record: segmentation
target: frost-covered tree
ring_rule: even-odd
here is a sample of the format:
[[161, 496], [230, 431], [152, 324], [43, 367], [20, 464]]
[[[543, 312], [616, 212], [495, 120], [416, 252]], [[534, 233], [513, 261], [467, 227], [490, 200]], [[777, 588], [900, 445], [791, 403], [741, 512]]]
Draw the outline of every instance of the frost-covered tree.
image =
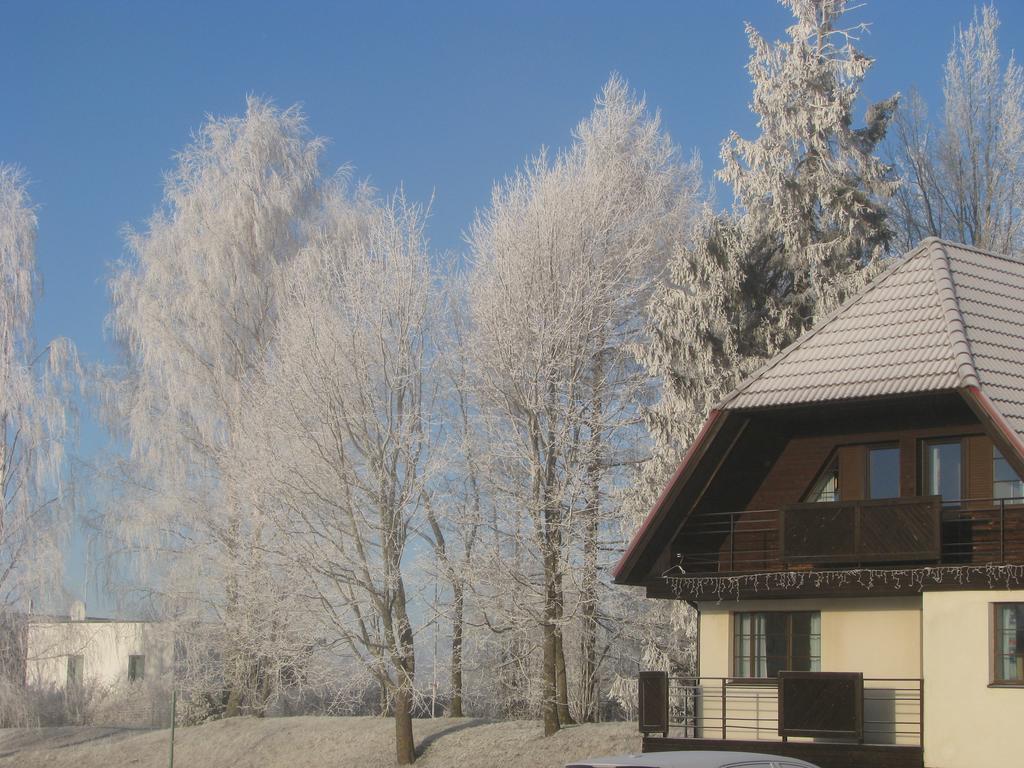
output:
[[447, 278], [446, 322], [439, 324], [445, 333], [439, 342], [439, 380], [444, 382], [440, 388], [445, 395], [439, 398], [439, 409], [445, 437], [440, 447], [442, 468], [435, 480], [433, 493], [425, 494], [425, 509], [429, 530], [428, 541], [435, 553], [436, 566], [450, 590], [449, 616], [451, 631], [448, 717], [463, 717], [465, 648], [467, 603], [474, 588], [478, 547], [485, 534], [486, 520], [493, 518], [485, 488], [483, 456], [486, 452], [481, 430], [477, 429], [478, 407], [470, 379], [467, 328], [466, 286], [463, 276], [454, 273]]
[[677, 252], [670, 266], [670, 280], [655, 294], [649, 309], [651, 343], [639, 351], [645, 369], [662, 383], [661, 400], [650, 415], [656, 458], [646, 465], [631, 506], [640, 515], [653, 499], [714, 402], [775, 349], [790, 342], [864, 283], [874, 263], [885, 254], [892, 236], [886, 216], [887, 202], [897, 184], [889, 167], [875, 155], [896, 106], [896, 96], [868, 107], [864, 127], [855, 128], [855, 112], [864, 78], [873, 62], [853, 45], [862, 26], [844, 27], [845, 0], [782, 0], [796, 17], [783, 41], [768, 44], [752, 26], [746, 26], [752, 54], [747, 67], [754, 84], [752, 111], [757, 115], [759, 134], [751, 140], [732, 133], [722, 145], [723, 168], [716, 175], [733, 190], [734, 209], [727, 213], [706, 212], [690, 246]]
[[1024, 71], [1011, 54], [1004, 59], [998, 44], [999, 17], [994, 5], [976, 9], [971, 23], [957, 32], [945, 65], [943, 113], [939, 126], [930, 125], [926, 106], [921, 96], [914, 94], [907, 109], [897, 114], [894, 153], [903, 184], [893, 199], [893, 212], [902, 247], [909, 248], [926, 236], [938, 236], [1005, 253], [1017, 253], [1024, 244]]
[[270, 548], [285, 567], [301, 575], [294, 587], [304, 595], [321, 623], [320, 634], [347, 656], [359, 659], [387, 694], [396, 725], [398, 763], [407, 765], [415, 760], [412, 715], [416, 665], [413, 602], [416, 585], [409, 580], [410, 538], [425, 522], [437, 429], [433, 421], [432, 365], [436, 307], [429, 256], [423, 233], [423, 212], [399, 196], [388, 204], [374, 206], [362, 231], [327, 227], [288, 269], [278, 323], [265, 364], [255, 371], [247, 387], [235, 472], [248, 501], [276, 533]]
[[306, 243], [310, 221], [320, 214], [321, 181], [318, 161], [323, 142], [308, 135], [302, 114], [295, 108], [282, 111], [259, 99], [249, 99], [245, 116], [207, 120], [165, 180], [163, 204], [141, 231], [128, 234], [130, 257], [118, 265], [110, 285], [113, 304], [108, 322], [125, 353], [123, 375], [109, 386], [110, 422], [131, 447], [124, 501], [109, 511], [104, 527], [117, 534], [117, 544], [147, 569], [140, 583], [148, 583], [163, 613], [198, 631], [210, 629], [219, 646], [190, 656], [197, 664], [214, 660], [204, 693], [228, 714], [262, 711], [295, 636], [280, 629], [293, 591], [274, 583], [264, 561], [264, 531], [223, 470], [236, 447], [245, 383], [263, 362], [279, 314], [281, 273]]
[[37, 219], [20, 170], [0, 163], [0, 634], [0, 717], [8, 724], [13, 713], [9, 708], [23, 678], [24, 651], [19, 618], [40, 603], [46, 604], [62, 592], [62, 546], [66, 539], [71, 511], [71, 486], [68, 482], [66, 451], [74, 436], [76, 421], [69, 389], [78, 361], [73, 347], [67, 339], [56, 339], [38, 348], [32, 329], [36, 297], [40, 287], [35, 254]]
[[579, 715], [587, 718], [593, 710], [597, 652], [599, 537], [611, 525], [609, 492], [621, 474], [625, 444], [637, 426], [636, 397], [642, 386], [627, 349], [641, 329], [640, 307], [692, 208], [695, 169], [683, 162], [659, 123], [619, 77], [613, 77], [603, 90], [592, 115], [577, 128], [574, 145], [550, 161], [544, 153], [494, 190], [490, 208], [478, 215], [469, 236], [475, 267], [469, 279], [470, 353], [481, 424], [488, 436], [496, 506], [506, 511], [500, 524], [504, 539], [490, 570], [513, 622], [526, 616], [540, 630], [543, 662], [541, 698], [546, 735], [571, 720], [564, 629], [578, 617], [582, 620]]

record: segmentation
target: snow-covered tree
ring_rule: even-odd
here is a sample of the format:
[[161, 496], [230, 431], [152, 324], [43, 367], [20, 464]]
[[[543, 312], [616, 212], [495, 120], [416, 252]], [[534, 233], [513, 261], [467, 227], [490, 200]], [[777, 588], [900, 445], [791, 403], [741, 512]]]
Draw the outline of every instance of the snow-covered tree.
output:
[[75, 434], [76, 421], [69, 387], [78, 371], [76, 352], [68, 339], [56, 339], [39, 348], [32, 331], [36, 297], [40, 287], [35, 254], [37, 221], [22, 172], [14, 167], [0, 164], [0, 635], [0, 718], [10, 723], [10, 706], [23, 678], [24, 651], [19, 618], [40, 603], [46, 604], [62, 592], [63, 561], [61, 555], [71, 516], [72, 486], [68, 483], [66, 451]]
[[887, 202], [897, 184], [889, 167], [875, 155], [897, 103], [896, 96], [868, 107], [864, 127], [854, 127], [861, 84], [873, 61], [853, 46], [862, 26], [844, 27], [845, 0], [782, 0], [796, 17], [783, 41], [768, 44], [752, 26], [746, 26], [752, 54], [747, 67], [754, 84], [752, 111], [757, 115], [759, 132], [753, 140], [732, 133], [722, 145], [723, 168], [716, 175], [731, 187], [735, 205], [730, 213], [706, 212], [689, 246], [676, 252], [670, 267], [670, 280], [655, 293], [649, 309], [651, 343], [640, 350], [639, 358], [649, 373], [661, 381], [661, 400], [649, 415], [655, 446], [654, 459], [646, 465], [630, 504], [636, 514], [644, 513], [713, 404], [775, 349], [790, 342], [863, 284], [875, 264], [886, 252], [892, 237], [886, 215]]
[[263, 100], [249, 99], [244, 117], [209, 118], [177, 160], [177, 168], [166, 177], [163, 203], [142, 232], [128, 233], [129, 258], [118, 265], [110, 284], [113, 306], [108, 321], [125, 354], [123, 373], [109, 385], [109, 420], [131, 448], [123, 503], [109, 510], [105, 524], [136, 565], [149, 567], [138, 583], [147, 583], [164, 613], [198, 632], [210, 629], [220, 646], [188, 657], [198, 664], [214, 659], [206, 690], [228, 714], [263, 710], [279, 665], [288, 664], [289, 647], [303, 649], [308, 641], [281, 630], [284, 609], [294, 601], [292, 591], [275, 583], [263, 560], [264, 531], [223, 470], [235, 449], [246, 381], [263, 362], [279, 313], [281, 273], [306, 243], [310, 222], [321, 212], [320, 140], [308, 136], [303, 115], [295, 108], [281, 111]]
[[930, 124], [924, 99], [914, 93], [907, 109], [897, 114], [894, 152], [903, 183], [893, 200], [893, 212], [902, 247], [909, 248], [926, 236], [938, 236], [1005, 253], [1017, 253], [1024, 244], [1024, 71], [1011, 54], [1004, 59], [998, 44], [999, 17], [994, 5], [976, 9], [970, 25], [958, 31], [945, 65], [944, 106], [941, 122], [936, 128]]
[[416, 664], [412, 602], [416, 586], [409, 581], [410, 538], [424, 523], [437, 427], [432, 423], [434, 390], [431, 367], [437, 309], [421, 210], [398, 196], [388, 204], [374, 206], [362, 231], [346, 231], [347, 226], [326, 227], [288, 268], [276, 331], [265, 362], [253, 374], [247, 386], [234, 474], [251, 504], [275, 533], [269, 548], [285, 567], [301, 576], [295, 584], [321, 622], [320, 634], [347, 656], [359, 659], [387, 693], [396, 725], [398, 763], [415, 761], [412, 716]]
[[629, 434], [636, 435], [637, 397], [643, 386], [627, 349], [642, 328], [640, 308], [693, 207], [696, 170], [683, 162], [658, 121], [615, 75], [603, 90], [592, 115], [577, 128], [574, 145], [551, 160], [543, 153], [494, 190], [490, 208], [478, 215], [469, 236], [475, 268], [469, 278], [470, 354], [482, 428], [486, 431], [497, 507], [506, 510], [500, 524], [504, 538], [489, 569], [513, 623], [525, 616], [541, 631], [543, 663], [541, 700], [546, 734], [571, 720], [564, 628], [578, 616], [582, 621], [580, 715], [590, 717], [595, 699], [599, 535], [610, 525], [609, 491], [620, 476]]

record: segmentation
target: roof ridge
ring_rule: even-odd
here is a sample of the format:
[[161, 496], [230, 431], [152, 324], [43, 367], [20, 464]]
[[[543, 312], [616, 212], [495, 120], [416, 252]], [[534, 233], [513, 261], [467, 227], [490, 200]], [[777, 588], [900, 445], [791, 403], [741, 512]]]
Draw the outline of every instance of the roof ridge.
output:
[[936, 236], [928, 236], [920, 241], [915, 249], [933, 245], [947, 246], [970, 251], [983, 255], [1008, 261], [1018, 264], [1024, 263], [1024, 258], [1019, 258], [1011, 254], [1003, 253], [979, 247], [975, 245], [953, 241]]
[[894, 263], [886, 267], [882, 272], [872, 279], [856, 293], [819, 321], [809, 330], [805, 332], [793, 342], [778, 352], [762, 366], [741, 382], [715, 406], [719, 409], [726, 408], [729, 403], [736, 398], [767, 372], [785, 360], [831, 322], [849, 310], [907, 264], [926, 252], [934, 238], [927, 238], [911, 251], [899, 257], [894, 258]]
[[945, 241], [937, 239], [927, 244], [935, 287], [947, 326], [946, 330], [961, 386], [971, 386], [980, 387], [980, 384], [965, 326], [950, 267], [950, 262]]

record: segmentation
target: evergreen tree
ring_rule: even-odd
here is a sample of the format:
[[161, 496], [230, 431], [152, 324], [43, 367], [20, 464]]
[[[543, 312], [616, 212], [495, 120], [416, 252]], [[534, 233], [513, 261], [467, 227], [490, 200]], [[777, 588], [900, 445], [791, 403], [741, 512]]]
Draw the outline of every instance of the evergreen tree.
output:
[[650, 343], [639, 352], [642, 365], [663, 384], [661, 399], [648, 416], [655, 447], [655, 458], [645, 465], [633, 504], [638, 515], [644, 512], [715, 402], [777, 349], [789, 343], [863, 284], [877, 260], [885, 254], [892, 236], [886, 220], [886, 203], [897, 185], [890, 168], [874, 154], [896, 107], [897, 96], [869, 106], [864, 127], [855, 128], [854, 112], [871, 60], [853, 46], [864, 25], [844, 27], [845, 0], [782, 0], [796, 17], [786, 40], [770, 44], [751, 26], [746, 26], [752, 54], [747, 67], [755, 86], [751, 106], [758, 118], [759, 136], [746, 140], [734, 132], [722, 143], [720, 179], [732, 188], [734, 209], [727, 213], [706, 212], [690, 246], [678, 252], [670, 266], [670, 281], [654, 294], [649, 307]]

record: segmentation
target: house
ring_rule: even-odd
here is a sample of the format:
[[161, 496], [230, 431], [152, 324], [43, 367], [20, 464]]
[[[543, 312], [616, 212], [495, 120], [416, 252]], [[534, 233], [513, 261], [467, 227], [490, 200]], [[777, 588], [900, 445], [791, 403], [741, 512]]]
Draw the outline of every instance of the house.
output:
[[67, 617], [31, 617], [27, 623], [25, 650], [25, 683], [30, 686], [66, 690], [75, 687], [92, 687], [111, 688], [126, 684], [139, 684], [166, 681], [171, 676], [173, 661], [173, 642], [161, 624], [142, 621], [123, 621], [85, 616], [85, 604], [76, 601]]
[[614, 571], [615, 583], [645, 587], [649, 597], [689, 601], [700, 615], [697, 677], [641, 676], [641, 720], [645, 750], [738, 748], [800, 756], [826, 767], [990, 768], [1020, 764], [1024, 753], [1024, 415], [1024, 261], [930, 238], [886, 270], [867, 287], [733, 391], [715, 409]]

